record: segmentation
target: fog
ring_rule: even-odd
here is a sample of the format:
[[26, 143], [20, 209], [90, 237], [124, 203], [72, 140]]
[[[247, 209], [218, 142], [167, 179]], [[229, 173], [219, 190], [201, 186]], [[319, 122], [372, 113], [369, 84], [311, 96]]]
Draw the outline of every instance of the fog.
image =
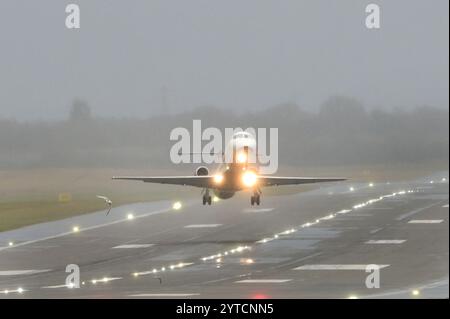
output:
[[184, 127], [192, 132], [192, 119], [202, 119], [202, 130], [211, 126], [221, 128], [275, 127], [279, 129], [279, 166], [302, 166], [383, 165], [449, 162], [449, 111], [425, 106], [408, 110], [366, 110], [361, 102], [356, 99], [342, 96], [332, 96], [324, 102], [317, 113], [303, 110], [295, 104], [282, 104], [257, 112], [236, 113], [209, 107], [203, 107], [175, 115], [163, 115], [146, 119], [134, 119], [100, 118], [92, 116], [88, 102], [75, 100], [67, 120], [58, 121], [25, 123], [8, 120], [0, 120], [0, 169], [10, 168], [59, 167], [79, 167], [155, 168], [186, 169], [186, 166], [171, 164], [168, 151], [175, 142], [169, 140], [170, 132], [174, 127]]
[[[159, 115], [189, 112], [204, 105], [240, 113], [261, 112], [275, 105], [286, 103], [296, 104], [308, 112], [318, 112], [323, 101], [334, 95], [350, 96], [364, 102], [367, 110], [413, 109], [425, 105], [448, 110], [449, 63], [448, 1], [377, 0], [381, 10], [381, 29], [371, 31], [365, 27], [365, 1], [351, 0], [341, 1], [255, 0], [239, 1], [235, 0], [221, 1], [195, 0], [189, 1], [147, 0], [80, 0], [72, 1], [46, 0], [35, 1], [17, 0], [1, 0], [0, 5], [0, 118], [22, 121], [64, 120], [75, 97], [89, 101], [94, 115], [100, 117], [131, 117], [143, 119]], [[65, 7], [70, 2], [77, 3], [81, 10], [81, 29], [70, 30], [65, 27]]]
[[251, 0], [208, 1], [204, 0], [180, 1], [155, 0], [149, 1], [77, 0], [81, 13], [81, 29], [68, 30], [65, 25], [67, 1], [47, 0], [34, 1], [4, 0], [0, 2], [0, 169], [42, 167], [172, 167], [169, 158], [169, 132], [175, 127], [192, 127], [192, 119], [201, 119], [204, 127], [279, 127], [280, 165], [332, 165], [424, 163], [434, 161], [449, 161], [448, 89], [449, 83], [448, 0], [425, 1], [375, 1], [381, 7], [381, 28], [376, 30], [365, 28], [366, 2], [354, 0], [341, 1]]

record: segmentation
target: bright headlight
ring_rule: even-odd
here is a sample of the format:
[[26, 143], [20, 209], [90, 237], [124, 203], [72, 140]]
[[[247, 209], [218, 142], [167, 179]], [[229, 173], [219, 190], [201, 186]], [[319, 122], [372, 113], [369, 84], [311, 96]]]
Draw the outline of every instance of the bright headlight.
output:
[[247, 155], [243, 152], [239, 152], [241, 153], [238, 153], [236, 158], [238, 163], [246, 163], [247, 159]]
[[215, 184], [221, 184], [223, 182], [224, 176], [219, 174], [217, 175], [215, 175], [213, 179]]
[[254, 172], [248, 171], [242, 175], [242, 181], [244, 185], [244, 186], [248, 187], [252, 187], [256, 184], [257, 180], [257, 176]]
[[172, 207], [174, 210], [178, 210], [182, 208], [182, 206], [181, 202], [175, 202], [172, 206]]

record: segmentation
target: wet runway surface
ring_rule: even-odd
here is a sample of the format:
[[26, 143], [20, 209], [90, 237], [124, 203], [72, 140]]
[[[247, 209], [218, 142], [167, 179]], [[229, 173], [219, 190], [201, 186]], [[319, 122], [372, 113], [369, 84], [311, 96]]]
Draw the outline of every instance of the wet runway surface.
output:
[[[142, 203], [114, 208], [108, 217], [102, 212], [7, 232], [0, 233], [0, 298], [356, 298], [448, 298], [449, 249], [448, 206], [448, 172], [443, 172], [426, 179], [403, 183], [359, 184], [348, 182], [328, 185], [316, 190], [293, 195], [262, 197], [262, 206], [250, 207], [249, 194], [243, 193], [229, 200], [215, 202], [210, 206], [202, 206], [199, 200], [183, 203], [181, 209], [173, 209], [173, 202]], [[75, 263], [80, 269], [80, 288], [66, 287], [66, 266]], [[379, 269], [379, 288], [367, 288], [367, 265], [377, 265]]]

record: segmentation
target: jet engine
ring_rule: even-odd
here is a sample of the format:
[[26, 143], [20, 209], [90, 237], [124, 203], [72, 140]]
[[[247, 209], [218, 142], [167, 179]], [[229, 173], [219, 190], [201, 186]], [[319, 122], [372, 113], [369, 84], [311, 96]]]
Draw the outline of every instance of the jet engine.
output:
[[207, 167], [201, 166], [196, 169], [195, 174], [197, 176], [205, 176], [209, 175], [209, 171]]

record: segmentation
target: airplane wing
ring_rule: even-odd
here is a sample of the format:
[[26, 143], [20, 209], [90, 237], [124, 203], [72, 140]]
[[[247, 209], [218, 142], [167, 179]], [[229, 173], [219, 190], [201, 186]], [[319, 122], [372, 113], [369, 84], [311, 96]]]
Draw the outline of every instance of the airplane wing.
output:
[[262, 187], [271, 186], [291, 185], [306, 184], [315, 183], [328, 182], [332, 182], [343, 181], [347, 178], [327, 178], [305, 177], [286, 177], [268, 176], [264, 176], [258, 175], [258, 185]]
[[213, 180], [214, 176], [162, 176], [158, 177], [142, 176], [114, 176], [113, 179], [120, 180], [128, 180], [141, 181], [149, 183], [169, 184], [174, 185], [186, 185], [204, 188], [212, 188], [215, 186]]
[[[112, 178], [118, 180], [126, 180], [141, 181], [149, 183], [153, 183], [177, 185], [186, 185], [204, 188], [217, 188], [217, 184], [214, 183], [214, 176], [161, 176], [157, 177], [145, 176], [116, 176]], [[257, 177], [258, 181], [258, 186], [263, 187], [271, 186], [292, 185], [326, 182], [333, 182], [347, 180], [344, 178], [326, 178], [304, 177], [287, 177], [265, 176], [260, 175]]]

